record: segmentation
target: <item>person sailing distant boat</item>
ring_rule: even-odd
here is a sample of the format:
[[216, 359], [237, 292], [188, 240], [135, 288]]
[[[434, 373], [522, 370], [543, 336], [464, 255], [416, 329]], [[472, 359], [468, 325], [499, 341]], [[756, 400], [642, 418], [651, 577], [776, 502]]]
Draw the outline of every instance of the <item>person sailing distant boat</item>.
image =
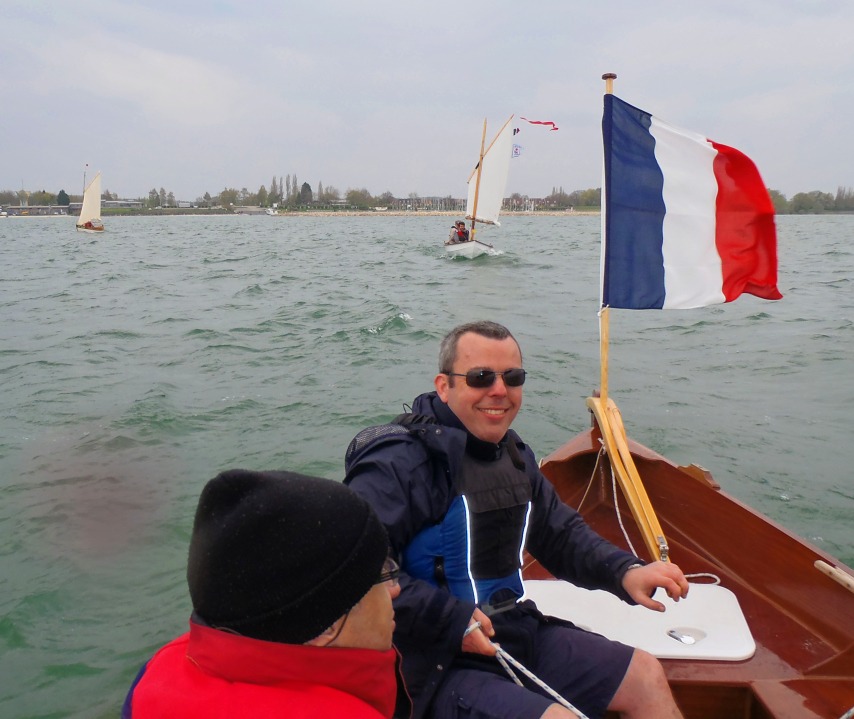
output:
[[445, 243], [446, 245], [463, 243], [470, 240], [469, 232], [465, 227], [464, 221], [456, 221], [452, 227], [449, 234], [449, 238]]

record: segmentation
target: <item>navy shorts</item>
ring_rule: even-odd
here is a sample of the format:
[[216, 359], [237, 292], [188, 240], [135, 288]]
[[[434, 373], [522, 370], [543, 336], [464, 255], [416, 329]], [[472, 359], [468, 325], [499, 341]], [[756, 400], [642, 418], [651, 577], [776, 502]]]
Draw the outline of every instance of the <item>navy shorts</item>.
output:
[[[568, 622], [544, 616], [538, 612], [532, 602], [525, 602], [517, 608], [491, 618], [497, 635], [493, 638], [509, 654], [591, 719], [602, 717], [623, 679], [630, 663], [634, 648], [581, 629]], [[514, 670], [525, 687], [516, 685], [494, 658], [465, 654], [450, 667], [435, 696], [430, 714], [437, 719], [538, 719], [555, 700], [518, 671]]]

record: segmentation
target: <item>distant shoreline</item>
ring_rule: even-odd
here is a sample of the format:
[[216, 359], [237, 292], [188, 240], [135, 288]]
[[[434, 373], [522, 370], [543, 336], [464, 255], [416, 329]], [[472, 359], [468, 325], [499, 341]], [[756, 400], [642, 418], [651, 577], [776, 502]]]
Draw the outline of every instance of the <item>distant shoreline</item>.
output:
[[[191, 216], [203, 216], [207, 217], [218, 216], [249, 216], [272, 217], [270, 219], [310, 217], [378, 217], [384, 216], [399, 217], [449, 217], [463, 219], [463, 214], [445, 211], [410, 211], [332, 210], [282, 211], [274, 215], [268, 215], [262, 210], [254, 208], [250, 211], [225, 212], [221, 211], [209, 211], [199, 208], [186, 209], [170, 208], [156, 211], [147, 210], [141, 211], [114, 211], [106, 210], [102, 212], [102, 218], [109, 219], [128, 217]], [[537, 211], [533, 212], [515, 211], [502, 212], [501, 217], [517, 216], [522, 217], [567, 217], [596, 216], [601, 215], [599, 211], [583, 210], [585, 211]], [[68, 214], [47, 214], [33, 213], [26, 215], [9, 215], [7, 219], [29, 219], [41, 217], [67, 218], [76, 216]]]
[[[373, 217], [378, 216], [413, 217], [421, 216], [440, 217], [457, 217], [462, 220], [462, 214], [444, 211], [356, 211], [296, 211], [294, 212], [283, 212], [272, 217], [298, 217], [302, 216], [321, 217], [330, 217], [339, 216], [354, 217], [369, 216]], [[539, 211], [533, 212], [509, 211], [501, 213], [501, 217], [514, 216], [522, 216], [535, 217], [539, 216], [558, 217], [567, 217], [599, 215], [599, 211], [583, 211], [579, 212], [573, 211]]]

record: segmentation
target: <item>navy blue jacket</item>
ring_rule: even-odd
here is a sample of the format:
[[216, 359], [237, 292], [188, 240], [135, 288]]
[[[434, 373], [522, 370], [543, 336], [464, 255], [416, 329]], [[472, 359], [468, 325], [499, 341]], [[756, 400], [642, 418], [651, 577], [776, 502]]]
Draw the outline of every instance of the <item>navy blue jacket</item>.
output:
[[[420, 395], [413, 404], [413, 413], [434, 418], [436, 423], [416, 423], [405, 428], [399, 425], [365, 430], [353, 440], [347, 454], [345, 483], [371, 504], [387, 529], [392, 552], [400, 558], [406, 546], [423, 528], [441, 521], [456, 496], [452, 480], [460, 468], [468, 436], [464, 426], [435, 392]], [[515, 442], [531, 482], [532, 508], [526, 550], [555, 576], [585, 588], [606, 590], [631, 603], [620, 584], [628, 566], [639, 561], [635, 556], [616, 547], [594, 532], [574, 509], [563, 503], [539, 470], [533, 452], [512, 429], [505, 440]], [[394, 640], [403, 658], [402, 670], [414, 705], [414, 717], [422, 716], [452, 659], [461, 654], [462, 637], [476, 606], [472, 602], [456, 598], [446, 590], [402, 574], [400, 579], [401, 593], [394, 603], [396, 626]]]

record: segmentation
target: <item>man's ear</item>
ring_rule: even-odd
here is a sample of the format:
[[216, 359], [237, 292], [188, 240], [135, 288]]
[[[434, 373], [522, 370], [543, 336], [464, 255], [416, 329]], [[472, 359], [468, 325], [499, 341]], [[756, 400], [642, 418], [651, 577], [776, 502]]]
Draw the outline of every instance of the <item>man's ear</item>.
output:
[[445, 374], [437, 374], [433, 381], [438, 395], [441, 400], [446, 403], [448, 398], [450, 377]]
[[322, 647], [327, 645], [335, 639], [340, 632], [341, 627], [347, 616], [343, 616], [316, 637], [306, 642], [305, 645], [312, 646], [318, 646]]

